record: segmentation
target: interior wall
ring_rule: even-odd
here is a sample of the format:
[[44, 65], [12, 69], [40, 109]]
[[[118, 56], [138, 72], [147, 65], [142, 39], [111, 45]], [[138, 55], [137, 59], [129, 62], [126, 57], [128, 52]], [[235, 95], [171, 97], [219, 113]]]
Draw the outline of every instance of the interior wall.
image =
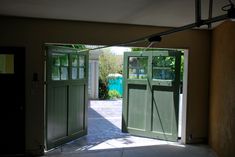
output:
[[234, 145], [235, 147], [235, 94], [235, 44], [235, 22], [227, 21], [219, 26], [213, 30], [212, 59], [211, 70], [210, 107], [210, 125], [209, 140], [210, 144], [220, 157], [230, 157], [234, 156], [235, 152]]
[[[44, 139], [44, 103], [43, 98], [44, 92], [43, 88], [44, 68], [44, 43], [73, 43], [94, 44], [107, 45], [119, 42], [127, 41], [142, 37], [151, 34], [164, 31], [170, 28], [160, 27], [142, 26], [121, 24], [99, 23], [72, 21], [55, 20], [35, 19], [27, 18], [5, 17], [0, 17], [0, 32], [1, 36], [0, 41], [0, 46], [22, 46], [26, 48], [26, 148], [28, 152], [42, 152], [42, 148]], [[189, 49], [188, 81], [187, 118], [186, 134], [188, 143], [202, 140], [207, 138], [208, 130], [208, 106], [209, 102], [208, 97], [209, 85], [209, 78], [211, 38], [211, 31], [205, 30], [188, 30], [164, 37], [161, 43], [155, 45], [156, 47], [167, 48], [182, 48]], [[32, 82], [33, 73], [38, 73], [39, 79], [38, 86], [32, 86]], [[148, 43], [143, 43], [135, 46], [146, 46]]]

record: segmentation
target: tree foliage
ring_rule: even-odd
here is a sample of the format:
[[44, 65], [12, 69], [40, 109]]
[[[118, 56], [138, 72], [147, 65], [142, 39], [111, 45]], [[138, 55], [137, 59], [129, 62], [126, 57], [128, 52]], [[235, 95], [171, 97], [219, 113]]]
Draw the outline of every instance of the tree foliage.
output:
[[111, 74], [117, 73], [122, 74], [122, 58], [118, 56], [116, 56], [108, 52], [104, 52], [100, 55], [99, 60], [99, 75], [100, 79], [103, 83], [107, 84], [107, 77], [110, 73]]
[[108, 87], [107, 89], [108, 81], [107, 77], [110, 73], [111, 74], [117, 73], [122, 74], [122, 58], [121, 56], [117, 56], [112, 54], [108, 51], [105, 51], [100, 55], [99, 60], [99, 98], [102, 99], [107, 99], [109, 98]]

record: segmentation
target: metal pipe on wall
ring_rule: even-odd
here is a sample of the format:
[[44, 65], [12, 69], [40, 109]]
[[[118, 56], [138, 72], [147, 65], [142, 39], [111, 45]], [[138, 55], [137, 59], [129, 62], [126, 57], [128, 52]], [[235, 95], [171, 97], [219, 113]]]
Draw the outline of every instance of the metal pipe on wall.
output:
[[201, 0], [195, 0], [195, 23], [198, 23], [198, 26], [200, 26], [201, 18]]
[[[212, 18], [213, 10], [213, 0], [209, 0], [209, 8], [208, 19], [211, 19]], [[210, 30], [212, 26], [211, 22], [209, 25], [208, 23], [208, 27]]]

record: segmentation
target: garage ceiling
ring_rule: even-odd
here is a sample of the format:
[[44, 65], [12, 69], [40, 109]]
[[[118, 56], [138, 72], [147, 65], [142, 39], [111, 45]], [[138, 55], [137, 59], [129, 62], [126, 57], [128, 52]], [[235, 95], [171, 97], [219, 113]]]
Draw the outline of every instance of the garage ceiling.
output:
[[[144, 25], [161, 26], [178, 27], [195, 22], [195, 0], [0, 0], [0, 15], [20, 16], [25, 17], [45, 18], [50, 19], [78, 20], [83, 21], [90, 21], [101, 22], [118, 23], [133, 24]], [[224, 14], [226, 13], [221, 10], [221, 7], [229, 3], [228, 0], [213, 0], [213, 17]], [[202, 0], [202, 18], [207, 20], [209, 9], [209, 0]]]

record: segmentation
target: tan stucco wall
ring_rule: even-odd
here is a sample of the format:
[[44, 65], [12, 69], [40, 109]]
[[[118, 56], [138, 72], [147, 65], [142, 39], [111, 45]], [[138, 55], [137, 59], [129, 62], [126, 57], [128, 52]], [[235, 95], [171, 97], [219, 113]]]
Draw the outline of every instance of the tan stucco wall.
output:
[[213, 149], [218, 153], [219, 157], [234, 157], [235, 153], [235, 91], [235, 22], [227, 21], [216, 28], [213, 32], [213, 41], [211, 73], [211, 85], [210, 92], [211, 90], [210, 99], [210, 123], [209, 142]]
[[[26, 129], [26, 146], [27, 150], [38, 150], [40, 145], [43, 145], [44, 129], [43, 122], [44, 118], [43, 89], [43, 74], [44, 76], [43, 61], [44, 57], [43, 44], [48, 42], [57, 43], [73, 43], [96, 44], [112, 44], [118, 42], [128, 41], [134, 39], [157, 32], [161, 32], [170, 28], [130, 25], [114, 24], [96, 23], [52, 20], [32, 19], [18, 18], [0, 17], [0, 35], [0, 46], [22, 46], [26, 47]], [[190, 142], [202, 139], [207, 138], [208, 128], [208, 102], [209, 80], [211, 31], [203, 30], [188, 30], [183, 32], [177, 33], [164, 37], [158, 47], [173, 48], [185, 48], [189, 49], [188, 85], [187, 132], [188, 137], [191, 133], [193, 138]], [[39, 73], [39, 87], [36, 89], [32, 89], [31, 80], [34, 72]], [[139, 46], [146, 46], [146, 44], [138, 45]]]

